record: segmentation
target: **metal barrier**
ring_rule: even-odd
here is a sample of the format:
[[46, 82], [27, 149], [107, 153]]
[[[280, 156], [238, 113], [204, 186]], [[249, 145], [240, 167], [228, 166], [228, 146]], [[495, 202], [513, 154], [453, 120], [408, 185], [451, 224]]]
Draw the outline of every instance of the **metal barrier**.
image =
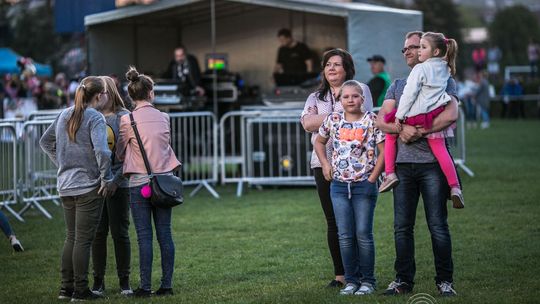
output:
[[190, 196], [194, 195], [203, 187], [207, 189], [215, 198], [219, 198], [219, 194], [215, 190], [210, 184], [214, 184], [218, 182], [218, 148], [216, 118], [212, 112], [187, 112], [185, 113], [170, 113], [169, 115], [171, 122], [171, 145], [177, 156], [182, 163], [182, 180], [185, 185], [197, 185], [195, 189], [191, 192]]
[[314, 185], [309, 165], [311, 154], [310, 134], [305, 132], [301, 125], [299, 120], [301, 109], [288, 108], [285, 112], [284, 109], [263, 108], [253, 111], [236, 111], [227, 113], [220, 119], [220, 144], [221, 150], [220, 155], [221, 177], [222, 183], [238, 183], [237, 196], [241, 196], [244, 182], [252, 185]]
[[54, 120], [38, 120], [36, 121], [28, 121], [23, 124], [23, 136], [22, 140], [24, 147], [24, 161], [22, 165], [24, 165], [24, 185], [21, 191], [22, 201], [25, 205], [19, 212], [21, 216], [31, 208], [35, 208], [49, 219], [53, 218], [50, 214], [40, 203], [44, 201], [53, 201], [56, 205], [60, 205], [59, 200], [59, 196], [56, 189], [57, 171], [56, 167], [45, 153], [41, 149], [39, 145], [39, 140], [45, 131]]
[[10, 206], [18, 202], [17, 180], [18, 164], [19, 160], [17, 156], [17, 144], [16, 127], [14, 123], [0, 123], [0, 172], [2, 172], [2, 177], [0, 180], [0, 209], [5, 209], [10, 213], [18, 220], [24, 222], [23, 218]]
[[28, 117], [28, 120], [53, 120], [65, 109], [55, 109], [53, 110], [41, 110], [32, 112]]
[[465, 124], [466, 118], [463, 110], [461, 106], [459, 106], [459, 112], [458, 119], [456, 122], [456, 127], [454, 130], [454, 138], [449, 138], [448, 141], [451, 147], [451, 153], [455, 164], [460, 168], [467, 174], [472, 177], [474, 177], [474, 172], [469, 168], [465, 165], [466, 157], [466, 147], [465, 128]]

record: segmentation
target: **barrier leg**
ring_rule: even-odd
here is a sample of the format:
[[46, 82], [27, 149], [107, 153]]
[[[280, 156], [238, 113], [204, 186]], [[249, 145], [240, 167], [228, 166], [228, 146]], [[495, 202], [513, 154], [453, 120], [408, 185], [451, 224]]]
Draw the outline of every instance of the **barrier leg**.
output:
[[[47, 197], [55, 197], [44, 187], [40, 189], [45, 195]], [[58, 206], [60, 206], [60, 202], [55, 198], [52, 198], [53, 203], [57, 205]]]
[[474, 177], [474, 172], [469, 168], [460, 160], [456, 160], [455, 163], [456, 165], [462, 169], [463, 169], [463, 171], [471, 177]]
[[242, 196], [243, 186], [243, 182], [241, 181], [239, 181], [237, 187], [237, 197], [241, 197]]
[[204, 187], [217, 199], [221, 198], [220, 197], [219, 195], [212, 186], [211, 187], [207, 181], [203, 181], [199, 184], [198, 184], [196, 188], [190, 193], [190, 197], [192, 197], [199, 191]]
[[30, 202], [27, 202], [25, 207], [19, 211], [19, 215], [23, 216], [22, 215], [31, 208], [34, 207], [43, 214], [46, 218], [51, 219], [52, 219], [52, 216], [48, 212], [39, 202], [35, 200], [31, 200]]
[[13, 209], [8, 205], [3, 205], [2, 207], [4, 208], [18, 220], [22, 222], [25, 222], [23, 218]]

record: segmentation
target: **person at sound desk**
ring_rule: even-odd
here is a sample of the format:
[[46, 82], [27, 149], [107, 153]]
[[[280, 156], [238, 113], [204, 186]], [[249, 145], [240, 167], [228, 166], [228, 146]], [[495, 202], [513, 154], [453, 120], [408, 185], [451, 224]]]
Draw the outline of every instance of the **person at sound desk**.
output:
[[195, 56], [189, 54], [184, 46], [180, 45], [174, 49], [174, 59], [170, 62], [166, 72], [163, 74], [163, 78], [177, 80], [179, 81], [179, 92], [185, 96], [205, 96], [205, 91], [201, 85], [201, 73], [198, 62]]

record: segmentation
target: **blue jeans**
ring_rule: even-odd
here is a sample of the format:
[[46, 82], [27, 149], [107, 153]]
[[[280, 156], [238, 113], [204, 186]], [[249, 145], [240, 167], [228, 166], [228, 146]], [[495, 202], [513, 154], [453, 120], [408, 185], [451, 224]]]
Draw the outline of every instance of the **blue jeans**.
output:
[[151, 290], [151, 280], [153, 256], [153, 239], [152, 218], [153, 216], [157, 239], [159, 244], [161, 255], [161, 265], [162, 269], [161, 288], [172, 288], [172, 277], [174, 268], [175, 248], [172, 237], [171, 230], [171, 224], [172, 208], [156, 208], [152, 206], [149, 199], [143, 198], [140, 192], [142, 186], [138, 186], [130, 188], [130, 206], [134, 224], [136, 231], [139, 250], [140, 272], [140, 288], [147, 290]]
[[365, 181], [350, 183], [351, 184], [333, 180], [331, 184], [331, 196], [338, 229], [339, 244], [345, 273], [345, 279], [347, 283], [353, 283], [358, 285], [362, 282], [366, 282], [375, 285], [374, 267], [375, 253], [373, 234], [373, 221], [374, 213], [378, 191], [376, 185]]
[[0, 209], [0, 228], [6, 236], [7, 237], [9, 238], [10, 236], [14, 235], [13, 231], [9, 223], [8, 219]]
[[393, 191], [394, 199], [394, 232], [396, 251], [395, 269], [396, 279], [413, 285], [416, 268], [415, 261], [414, 234], [414, 228], [419, 197], [422, 194], [426, 219], [430, 232], [436, 272], [435, 283], [443, 281], [453, 282], [453, 268], [451, 239], [447, 219], [447, 199], [449, 191], [446, 179], [437, 163], [418, 164], [414, 163], [397, 163], [396, 168], [396, 173], [400, 181]]

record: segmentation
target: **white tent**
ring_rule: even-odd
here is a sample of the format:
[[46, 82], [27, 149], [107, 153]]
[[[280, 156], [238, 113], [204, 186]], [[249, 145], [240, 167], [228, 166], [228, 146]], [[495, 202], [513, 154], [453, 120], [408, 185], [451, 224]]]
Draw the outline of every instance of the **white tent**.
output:
[[[366, 82], [372, 77], [366, 59], [374, 54], [380, 54], [387, 59], [387, 70], [393, 78], [406, 76], [409, 70], [405, 64], [400, 50], [403, 46], [404, 35], [409, 31], [422, 29], [422, 12], [357, 3], [344, 3], [316, 0], [216, 0], [216, 52], [228, 54], [230, 69], [241, 74], [247, 85], [258, 85], [265, 91], [273, 86], [271, 75], [277, 54], [278, 44], [275, 33], [281, 28], [291, 28], [294, 37], [320, 53], [328, 47], [340, 47], [349, 50], [353, 56], [357, 72], [356, 79]], [[211, 34], [210, 0], [162, 0], [149, 5], [139, 5], [87, 16], [84, 21], [87, 28], [89, 73], [94, 74], [123, 74], [129, 65], [134, 65], [144, 72], [158, 76], [163, 72], [171, 59], [174, 47], [180, 44], [186, 45], [189, 52], [197, 56], [203, 70], [205, 54], [212, 53]]]

